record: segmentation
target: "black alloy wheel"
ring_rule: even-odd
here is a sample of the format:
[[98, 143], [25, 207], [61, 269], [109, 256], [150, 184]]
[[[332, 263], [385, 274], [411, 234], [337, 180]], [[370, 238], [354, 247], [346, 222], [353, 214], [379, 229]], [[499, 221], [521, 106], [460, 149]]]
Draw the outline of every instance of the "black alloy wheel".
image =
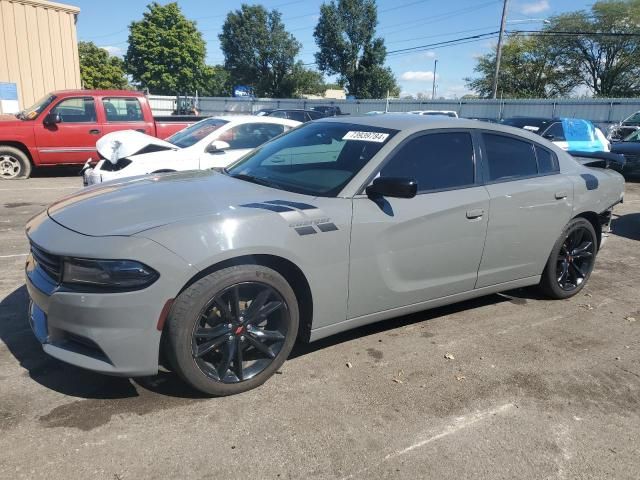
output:
[[289, 321], [289, 309], [283, 298], [273, 287], [257, 282], [243, 282], [232, 286], [215, 295], [202, 311], [199, 320], [195, 323], [192, 335], [192, 355], [197, 365], [204, 374], [216, 381], [226, 383], [235, 383], [249, 380], [267, 368], [280, 351], [286, 338]]
[[278, 272], [266, 266], [249, 264], [229, 267], [211, 273], [185, 288], [176, 299], [167, 318], [165, 337], [165, 352], [175, 372], [193, 387], [208, 395], [221, 396], [236, 394], [255, 388], [270, 378], [282, 365], [289, 355], [296, 341], [299, 324], [298, 299], [289, 282]]
[[579, 227], [570, 232], [562, 246], [557, 256], [556, 276], [558, 284], [564, 291], [572, 291], [580, 287], [591, 272], [595, 256], [595, 248], [596, 240], [588, 229], [584, 227]]
[[540, 288], [547, 296], [557, 299], [568, 298], [578, 293], [587, 282], [593, 270], [598, 249], [598, 241], [594, 227], [586, 218], [576, 217], [569, 222], [556, 242], [549, 256], [540, 281]]

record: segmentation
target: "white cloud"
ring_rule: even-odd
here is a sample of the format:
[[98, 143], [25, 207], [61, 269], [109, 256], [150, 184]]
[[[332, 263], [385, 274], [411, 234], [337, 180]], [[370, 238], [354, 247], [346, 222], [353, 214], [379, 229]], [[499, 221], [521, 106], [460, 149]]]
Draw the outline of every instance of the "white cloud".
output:
[[548, 10], [551, 8], [548, 0], [537, 0], [539, 1], [534, 1], [522, 4], [518, 7], [520, 12], [525, 15], [538, 14]]
[[115, 56], [121, 56], [123, 52], [121, 48], [116, 46], [102, 46], [99, 48], [101, 48], [107, 51], [110, 55]]
[[434, 75], [432, 71], [407, 71], [402, 73], [400, 77], [401, 80], [410, 82], [414, 81], [416, 82], [433, 81]]

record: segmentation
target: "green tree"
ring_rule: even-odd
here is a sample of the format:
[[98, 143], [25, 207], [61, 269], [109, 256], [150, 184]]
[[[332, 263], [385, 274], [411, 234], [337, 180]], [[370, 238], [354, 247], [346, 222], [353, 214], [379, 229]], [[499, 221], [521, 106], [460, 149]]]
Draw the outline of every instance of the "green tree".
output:
[[323, 76], [320, 72], [306, 68], [302, 62], [300, 60], [293, 66], [291, 74], [288, 78], [291, 84], [292, 97], [297, 98], [307, 95], [318, 95], [322, 94], [326, 91], [327, 87], [324, 81]]
[[92, 42], [79, 41], [78, 46], [81, 79], [83, 87], [87, 89], [123, 89], [128, 87], [128, 82], [125, 73], [123, 60], [116, 56], [112, 56], [104, 49], [97, 46]]
[[346, 86], [349, 94], [361, 98], [380, 98], [386, 96], [388, 91], [395, 96], [400, 92], [391, 70], [383, 66], [386, 58], [386, 49], [382, 38], [375, 38], [375, 30], [377, 23], [377, 8], [374, 0], [332, 0], [321, 6], [319, 20], [313, 34], [319, 49], [315, 56], [318, 67], [323, 73], [339, 76], [339, 81]]
[[[552, 52], [559, 60], [576, 84], [585, 86], [597, 97], [636, 97], [640, 95], [640, 39], [637, 35], [640, 22], [640, 0], [607, 0], [594, 2], [589, 11], [578, 11], [553, 17], [544, 30], [551, 37]], [[569, 35], [554, 34], [550, 32], [580, 32]]]
[[202, 87], [199, 91], [200, 95], [205, 96], [211, 96], [215, 97], [230, 96], [232, 91], [231, 78], [228, 72], [221, 66], [215, 65], [217, 66], [206, 66], [204, 76]]
[[257, 96], [280, 97], [291, 97], [295, 92], [295, 81], [290, 78], [296, 66], [295, 59], [302, 45], [286, 30], [281, 18], [281, 14], [276, 10], [267, 11], [264, 7], [243, 4], [239, 10], [228, 13], [220, 35], [221, 48], [225, 57], [225, 67], [235, 82], [252, 86]]
[[202, 88], [206, 79], [207, 69], [205, 63], [206, 50], [204, 41], [194, 22], [187, 19], [182, 13], [177, 3], [173, 2], [163, 5], [153, 1], [147, 8], [142, 20], [132, 22], [129, 27], [130, 32], [128, 40], [129, 45], [125, 58], [126, 70], [140, 86], [156, 94], [173, 95], [179, 93], [191, 93]]
[[[560, 58], [554, 53], [552, 43], [547, 37], [529, 37], [521, 35], [511, 35], [506, 40], [503, 46], [500, 74], [498, 88], [501, 95], [507, 98], [550, 98], [568, 96], [577, 85], [574, 77], [568, 73]], [[474, 71], [480, 75], [474, 78], [466, 78], [467, 87], [475, 92], [481, 97], [489, 98], [492, 93], [496, 56], [495, 51], [478, 58]]]

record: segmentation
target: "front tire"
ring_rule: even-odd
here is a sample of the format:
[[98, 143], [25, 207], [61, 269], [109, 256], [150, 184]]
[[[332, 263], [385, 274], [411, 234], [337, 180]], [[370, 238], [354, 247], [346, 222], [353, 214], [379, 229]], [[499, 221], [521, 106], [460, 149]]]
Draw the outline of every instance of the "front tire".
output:
[[30, 177], [32, 168], [30, 160], [24, 152], [14, 147], [1, 145], [0, 148], [0, 178], [7, 180], [26, 179]]
[[199, 280], [182, 292], [176, 300], [168, 318], [167, 352], [174, 369], [187, 383], [204, 393], [215, 396], [224, 396], [240, 393], [254, 388], [262, 384], [278, 370], [291, 352], [297, 336], [299, 320], [299, 311], [295, 293], [284, 277], [272, 269], [257, 265], [243, 265], [222, 269]]
[[540, 287], [544, 294], [555, 299], [564, 299], [576, 295], [584, 286], [588, 280], [593, 270], [597, 251], [597, 237], [593, 225], [586, 219], [579, 217], [573, 219], [568, 223], [553, 248], [541, 277]]

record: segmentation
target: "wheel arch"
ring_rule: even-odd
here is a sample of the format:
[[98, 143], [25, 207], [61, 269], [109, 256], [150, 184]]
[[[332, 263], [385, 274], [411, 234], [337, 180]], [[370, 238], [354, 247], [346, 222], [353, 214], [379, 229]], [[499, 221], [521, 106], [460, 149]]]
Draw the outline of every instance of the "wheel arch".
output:
[[281, 274], [287, 281], [293, 289], [297, 299], [300, 315], [300, 320], [298, 338], [305, 342], [309, 342], [312, 323], [313, 313], [313, 299], [309, 283], [305, 275], [299, 267], [291, 261], [283, 257], [270, 254], [250, 254], [227, 259], [214, 264], [200, 271], [196, 274], [183, 286], [178, 295], [194, 283], [204, 277], [214, 272], [231, 266], [248, 265], [259, 265], [271, 268]]
[[590, 211], [585, 211], [575, 216], [574, 218], [583, 218], [591, 223], [595, 231], [597, 239], [597, 245], [599, 250], [602, 240], [602, 228], [599, 215], [597, 213]]
[[8, 141], [2, 140], [0, 143], [0, 147], [5, 146], [16, 148], [26, 155], [29, 161], [31, 162], [32, 166], [35, 166], [33, 157], [29, 149], [24, 143], [15, 141]]

